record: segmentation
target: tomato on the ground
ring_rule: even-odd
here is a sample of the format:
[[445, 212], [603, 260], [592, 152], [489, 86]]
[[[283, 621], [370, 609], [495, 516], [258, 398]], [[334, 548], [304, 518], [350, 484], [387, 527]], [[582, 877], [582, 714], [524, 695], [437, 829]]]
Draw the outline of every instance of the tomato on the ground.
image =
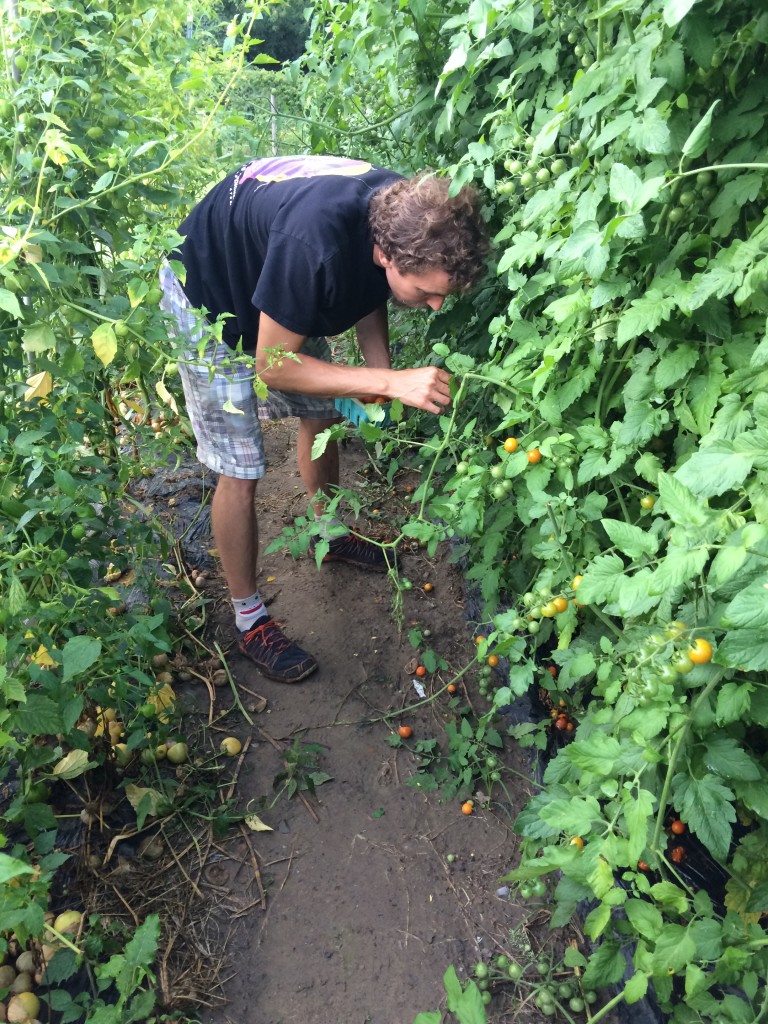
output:
[[412, 727], [405, 725], [400, 725], [398, 728], [398, 735], [402, 738], [408, 738], [412, 736], [413, 732]]
[[474, 808], [474, 804], [472, 800], [467, 800], [461, 805], [461, 810], [464, 815], [468, 815], [472, 814]]

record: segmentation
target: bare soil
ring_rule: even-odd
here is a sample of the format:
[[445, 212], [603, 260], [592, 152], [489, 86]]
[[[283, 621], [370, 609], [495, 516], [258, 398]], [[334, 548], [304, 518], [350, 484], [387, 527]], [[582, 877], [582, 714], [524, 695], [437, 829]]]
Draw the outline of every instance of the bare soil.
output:
[[[500, 879], [516, 862], [516, 839], [510, 824], [532, 790], [518, 775], [504, 774], [515, 806], [496, 800], [465, 817], [458, 802], [405, 785], [418, 766], [410, 747], [417, 738], [443, 738], [443, 723], [456, 715], [444, 693], [421, 705], [414, 684], [414, 654], [407, 637], [409, 621], [431, 629], [430, 645], [456, 670], [473, 658], [473, 626], [465, 621], [464, 581], [444, 550], [431, 560], [419, 549], [401, 555], [401, 572], [415, 583], [405, 595], [404, 628], [400, 631], [391, 613], [392, 583], [388, 578], [341, 565], [316, 566], [310, 558], [294, 560], [286, 551], [260, 557], [260, 588], [273, 616], [319, 660], [319, 671], [300, 685], [286, 686], [267, 680], [232, 645], [231, 611], [220, 579], [209, 580], [216, 640], [225, 650], [245, 708], [252, 708], [253, 728], [236, 711], [213, 728], [251, 742], [236, 777], [240, 808], [256, 811], [274, 831], [250, 833], [225, 845], [215, 864], [217, 889], [227, 910], [219, 915], [222, 993], [227, 1001], [201, 1015], [205, 1024], [410, 1024], [418, 1013], [444, 1006], [443, 974], [451, 964], [465, 980], [477, 962], [505, 953], [527, 963], [539, 948], [529, 929], [546, 921], [546, 908], [519, 906], [513, 897], [498, 895]], [[272, 424], [266, 432], [270, 469], [257, 494], [262, 549], [307, 505], [294, 457], [294, 421]], [[354, 440], [342, 451], [342, 484], [366, 489], [365, 507], [382, 511], [357, 527], [382, 535], [409, 500], [401, 478], [391, 488], [374, 472], [361, 472], [369, 457]], [[283, 753], [297, 740], [322, 746], [314, 766], [332, 777], [314, 791], [276, 797], [272, 782], [283, 770]], [[517, 998], [512, 986], [495, 994], [488, 1021], [538, 1021], [536, 1009]], [[400, 721], [413, 727], [413, 739], [394, 749], [389, 740]], [[426, 677], [427, 696], [436, 694], [450, 679], [450, 672]], [[525, 774], [526, 761], [509, 748], [504, 763]], [[479, 698], [471, 688], [459, 695], [473, 703]], [[257, 694], [267, 699], [260, 714]]]

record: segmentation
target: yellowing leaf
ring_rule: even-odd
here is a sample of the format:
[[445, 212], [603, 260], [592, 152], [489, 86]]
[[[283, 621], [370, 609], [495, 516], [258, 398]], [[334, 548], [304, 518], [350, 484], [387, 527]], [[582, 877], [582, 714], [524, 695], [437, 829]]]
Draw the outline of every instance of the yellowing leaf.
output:
[[41, 644], [34, 656], [33, 654], [31, 661], [42, 667], [50, 667], [55, 665], [56, 663], [49, 653], [44, 644]]
[[156, 392], [163, 403], [169, 406], [173, 410], [175, 414], [178, 414], [178, 409], [176, 401], [162, 381], [158, 381], [156, 385]]
[[27, 242], [23, 248], [24, 256], [29, 263], [40, 263], [43, 258], [43, 250], [39, 244]]
[[95, 762], [89, 762], [88, 752], [79, 749], [71, 751], [53, 767], [52, 774], [61, 779], [72, 779], [81, 775], [90, 768], [95, 766]]
[[143, 799], [148, 796], [148, 813], [152, 815], [156, 815], [159, 809], [167, 801], [167, 797], [161, 792], [155, 789], [138, 786], [132, 783], [128, 783], [125, 787], [126, 796], [133, 809], [137, 810]]
[[116, 336], [112, 325], [105, 323], [96, 328], [91, 336], [92, 345], [95, 353], [104, 366], [108, 366], [114, 359], [118, 348]]
[[252, 814], [245, 817], [244, 822], [251, 830], [259, 832], [274, 831], [271, 827], [267, 825], [255, 814]]
[[159, 689], [147, 698], [147, 703], [152, 704], [157, 711], [159, 720], [164, 723], [168, 722], [170, 718], [170, 713], [174, 708], [176, 700], [176, 694], [170, 684], [165, 684]]
[[41, 400], [51, 393], [53, 386], [53, 381], [52, 376], [49, 371], [42, 371], [27, 379], [28, 387], [24, 395], [24, 400], [29, 402], [35, 399]]

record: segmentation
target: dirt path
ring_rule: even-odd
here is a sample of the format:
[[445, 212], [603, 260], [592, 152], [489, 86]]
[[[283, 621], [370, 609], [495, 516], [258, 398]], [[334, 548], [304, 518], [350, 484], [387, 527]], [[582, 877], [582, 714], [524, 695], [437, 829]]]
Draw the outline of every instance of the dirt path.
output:
[[[388, 745], [393, 725], [375, 720], [416, 700], [407, 628], [399, 635], [390, 613], [391, 588], [387, 577], [368, 575], [346, 566], [328, 566], [318, 572], [313, 562], [278, 553], [262, 558], [261, 586], [273, 615], [319, 659], [320, 671], [300, 686], [290, 687], [264, 680], [248, 661], [234, 654], [231, 663], [237, 681], [268, 699], [267, 710], [255, 717], [255, 728], [228, 720], [228, 729], [253, 740], [237, 780], [241, 807], [273, 795], [272, 782], [281, 770], [281, 756], [272, 744], [321, 744], [315, 767], [333, 777], [304, 802], [284, 795], [260, 815], [275, 831], [254, 835], [267, 902], [234, 921], [229, 948], [233, 973], [224, 988], [230, 1004], [202, 1019], [217, 1024], [410, 1024], [418, 1012], [437, 1009], [443, 999], [442, 975], [454, 963], [461, 978], [481, 956], [512, 951], [525, 911], [497, 894], [498, 880], [514, 861], [516, 841], [509, 825], [518, 807], [461, 815], [458, 799], [447, 801], [404, 785], [416, 766], [411, 752]], [[405, 554], [403, 572], [416, 582], [432, 581], [435, 591], [426, 595], [418, 586], [405, 595], [405, 621], [416, 620], [433, 631], [429, 643], [453, 666], [464, 664], [472, 650], [471, 632], [465, 622], [462, 579], [441, 555], [431, 564], [420, 551]], [[295, 514], [304, 512], [304, 498], [293, 455], [293, 425], [275, 424], [267, 433], [271, 469], [258, 493], [263, 548]], [[450, 712], [445, 697], [406, 716], [416, 739], [443, 738], [442, 722]], [[365, 455], [354, 443], [344, 453], [343, 483], [353, 486]], [[223, 864], [231, 891], [244, 884], [235, 861]], [[229, 642], [228, 613], [222, 599], [220, 639]], [[488, 1020], [512, 1020], [496, 1001]], [[426, 680], [428, 693], [448, 682], [446, 677]], [[522, 804], [527, 787], [513, 784]]]

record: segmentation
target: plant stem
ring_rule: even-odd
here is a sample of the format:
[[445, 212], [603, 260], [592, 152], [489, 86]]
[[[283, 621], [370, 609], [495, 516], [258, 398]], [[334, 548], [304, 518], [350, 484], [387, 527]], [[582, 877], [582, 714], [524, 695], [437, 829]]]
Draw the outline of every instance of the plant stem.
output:
[[[725, 674], [726, 669], [719, 669], [694, 703], [670, 753], [667, 771], [659, 801], [659, 808], [651, 847], [655, 853], [659, 853], [659, 842], [673, 775], [678, 757], [692, 725], [693, 719], [699, 707], [719, 683]], [[669, 736], [668, 744], [672, 744], [672, 735]]]

